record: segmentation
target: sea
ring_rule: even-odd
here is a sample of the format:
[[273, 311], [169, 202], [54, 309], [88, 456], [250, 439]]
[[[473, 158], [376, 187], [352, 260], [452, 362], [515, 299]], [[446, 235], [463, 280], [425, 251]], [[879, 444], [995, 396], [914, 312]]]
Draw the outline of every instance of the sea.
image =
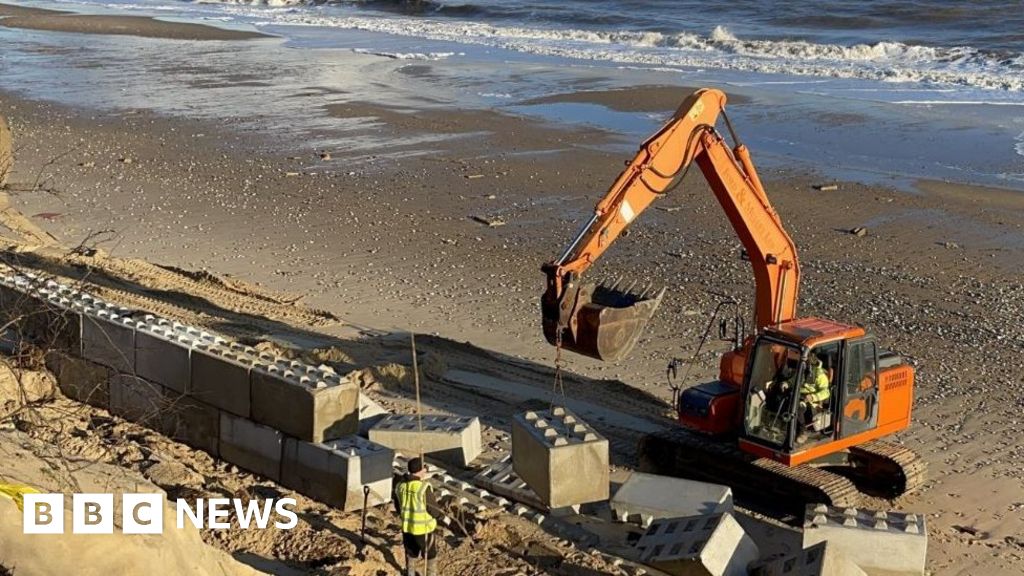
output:
[[[529, 114], [559, 122], [588, 124], [618, 133], [625, 149], [664, 122], [666, 112], [628, 112], [586, 103], [537, 104], [537, 97], [565, 92], [668, 84], [682, 87], [714, 86], [741, 97], [735, 107], [736, 125], [759, 160], [779, 167], [799, 166], [836, 177], [909, 186], [918, 177], [1024, 189], [1024, 5], [1019, 0], [921, 1], [775, 0], [477, 0], [470, 2], [423, 0], [65, 0], [16, 3], [97, 13], [141, 14], [261, 31], [278, 37], [232, 53], [135, 39], [132, 50], [125, 50], [125, 40], [96, 39], [86, 51], [47, 59], [37, 50], [43, 34], [2, 30], [0, 40], [8, 47], [0, 57], [0, 88], [20, 79], [39, 84], [21, 90], [56, 99], [83, 98], [102, 106], [149, 107], [174, 113], [238, 117], [255, 114], [265, 121], [294, 114], [297, 106], [284, 98], [315, 86], [327, 100], [370, 99], [393, 103], [421, 100]], [[96, 71], [96, 61], [114, 53], [150, 75]], [[327, 120], [321, 117], [283, 127], [328, 139]], [[213, 93], [197, 94], [197, 83], [220, 88]], [[204, 80], [186, 77], [190, 61]], [[360, 64], [341, 62], [347, 53]]]

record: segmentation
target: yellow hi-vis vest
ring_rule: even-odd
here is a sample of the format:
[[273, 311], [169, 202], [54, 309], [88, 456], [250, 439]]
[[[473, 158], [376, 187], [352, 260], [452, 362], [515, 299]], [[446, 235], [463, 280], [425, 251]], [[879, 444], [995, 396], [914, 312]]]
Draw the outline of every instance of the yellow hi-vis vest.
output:
[[436, 520], [428, 513], [426, 495], [430, 487], [427, 483], [417, 480], [410, 480], [399, 484], [397, 492], [402, 521], [402, 532], [414, 535], [423, 535], [432, 533], [436, 528]]

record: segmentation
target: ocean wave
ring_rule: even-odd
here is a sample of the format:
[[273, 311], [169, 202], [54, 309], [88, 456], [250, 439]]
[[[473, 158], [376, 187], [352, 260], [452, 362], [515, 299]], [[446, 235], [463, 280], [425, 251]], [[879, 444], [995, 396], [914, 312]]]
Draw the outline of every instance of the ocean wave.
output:
[[375, 51], [367, 49], [358, 49], [352, 49], [355, 53], [372, 55], [401, 60], [417, 60], [434, 61], [446, 59], [457, 54], [454, 52], [431, 52], [427, 53], [411, 52], [395, 52]]
[[[485, 22], [396, 16], [374, 17], [334, 15], [323, 9], [303, 9], [268, 12], [229, 5], [226, 10], [236, 10], [239, 15], [257, 19], [257, 24], [299, 25], [343, 28], [467, 44], [478, 44], [532, 54], [633, 65], [734, 70], [754, 72], [937, 85], [951, 85], [991, 90], [1024, 91], [1024, 54], [996, 54], [966, 46], [938, 47], [889, 42], [850, 45], [822, 44], [799, 40], [740, 39], [723, 26], [716, 26], [706, 35], [683, 32], [674, 34], [646, 31], [616, 31], [538, 28], [498, 25]], [[290, 3], [295, 0], [196, 0], [222, 3], [277, 2]]]
[[226, 4], [275, 7], [289, 7], [308, 3], [307, 0], [191, 0], [196, 4]]

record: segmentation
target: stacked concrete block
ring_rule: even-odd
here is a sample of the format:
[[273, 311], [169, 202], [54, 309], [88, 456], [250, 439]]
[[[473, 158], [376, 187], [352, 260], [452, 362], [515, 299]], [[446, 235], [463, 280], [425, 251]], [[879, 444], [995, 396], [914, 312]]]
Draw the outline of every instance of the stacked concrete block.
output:
[[822, 542], [793, 554], [777, 554], [758, 561], [750, 566], [750, 576], [866, 576], [866, 573], [853, 562], [837, 551], [836, 546], [831, 546], [826, 542]]
[[45, 362], [48, 369], [54, 376], [60, 389], [67, 397], [97, 407], [106, 409], [109, 405], [109, 382], [115, 372], [106, 366], [56, 351], [52, 351], [46, 354]]
[[82, 357], [107, 366], [121, 373], [135, 373], [135, 322], [128, 318], [106, 309], [97, 310], [95, 314], [88, 313], [92, 309], [88, 309], [82, 320]]
[[[237, 416], [248, 418], [250, 414], [250, 374], [253, 364], [249, 357], [231, 352], [227, 347], [214, 343], [202, 341], [194, 344], [190, 356], [190, 393], [196, 399]], [[279, 409], [287, 409], [286, 405]]]
[[257, 424], [247, 419], [238, 417], [224, 411], [220, 412], [219, 436], [219, 452], [222, 459], [275, 481], [280, 481], [281, 464], [284, 436], [275, 429]]
[[805, 548], [826, 541], [840, 553], [850, 559], [869, 575], [901, 576], [924, 575], [927, 551], [927, 531], [924, 516], [911, 513], [878, 511], [852, 508], [840, 508], [819, 504], [808, 505], [805, 516], [803, 544]]
[[130, 421], [154, 428], [160, 429], [161, 416], [165, 399], [162, 386], [128, 374], [114, 374], [109, 381], [109, 411]]
[[759, 558], [759, 549], [730, 513], [683, 518], [661, 519], [654, 521], [636, 545], [640, 562], [667, 573], [677, 576], [746, 576], [749, 565]]
[[313, 442], [336, 439], [357, 433], [359, 425], [359, 389], [357, 384], [328, 370], [293, 361], [281, 360], [273, 363], [257, 362], [251, 373], [251, 404], [252, 417], [255, 421], [274, 427], [301, 440]]
[[178, 334], [173, 328], [169, 320], [149, 316], [136, 324], [135, 345], [135, 371], [138, 376], [182, 394], [191, 393], [190, 350], [193, 340]]
[[76, 289], [34, 275], [0, 270], [0, 313], [32, 318], [17, 325], [18, 339], [49, 345], [46, 361], [65, 394], [157, 430], [173, 438], [270, 479], [280, 482], [285, 441], [289, 442], [290, 461], [299, 467], [289, 471], [289, 484], [307, 494], [352, 509], [362, 505], [362, 486], [370, 486], [372, 503], [389, 501], [393, 451], [361, 439], [336, 440], [326, 444], [303, 442], [338, 438], [356, 432], [359, 420], [359, 387], [326, 367], [283, 360], [193, 327], [118, 307]]
[[38, 288], [35, 298], [26, 298], [26, 300], [34, 300], [34, 304], [27, 308], [22, 328], [27, 337], [45, 349], [74, 353], [78, 353], [81, 347], [82, 313], [74, 309], [74, 301], [48, 288]]
[[192, 397], [180, 394], [169, 388], [165, 388], [160, 432], [173, 439], [205, 451], [215, 457], [219, 456], [220, 423], [221, 419], [220, 411], [208, 404], [196, 400]]
[[348, 511], [362, 508], [364, 499], [364, 487], [369, 489], [367, 504], [373, 506], [389, 502], [391, 498], [393, 473], [392, 468], [395, 454], [393, 450], [357, 436], [321, 443], [311, 443], [291, 438], [285, 439], [281, 483], [286, 486], [337, 508]]
[[414, 456], [421, 454], [463, 467], [467, 466], [481, 454], [482, 450], [481, 428], [479, 418], [438, 415], [387, 415], [369, 429], [369, 439], [407, 455]]
[[548, 508], [569, 507], [585, 503], [606, 500], [609, 495], [609, 442], [567, 409], [553, 406], [550, 410], [528, 412], [515, 415], [512, 424], [512, 454], [514, 470], [533, 490]]
[[73, 309], [74, 302], [62, 294], [48, 288], [45, 282], [37, 279], [29, 279], [22, 277], [6, 276], [0, 284], [0, 323], [16, 329], [22, 339], [33, 343], [45, 349], [78, 354], [81, 346], [81, 313]]
[[719, 514], [733, 511], [732, 494], [730, 488], [726, 486], [671, 477], [633, 472], [617, 491], [610, 502], [613, 512], [620, 521], [635, 521], [646, 527], [657, 519]]

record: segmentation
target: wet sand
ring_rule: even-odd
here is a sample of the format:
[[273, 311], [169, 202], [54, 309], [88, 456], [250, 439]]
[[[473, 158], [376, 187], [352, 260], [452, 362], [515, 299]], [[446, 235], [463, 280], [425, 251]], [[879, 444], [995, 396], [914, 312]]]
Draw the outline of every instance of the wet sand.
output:
[[[586, 90], [556, 94], [531, 99], [522, 103], [527, 105], [569, 103], [597, 104], [619, 112], [657, 112], [674, 111], [680, 104], [682, 95], [692, 92], [697, 87], [653, 85], [605, 90]], [[737, 95], [729, 95], [729, 103], [734, 104], [741, 104], [749, 101], [749, 98]]]
[[71, 14], [57, 11], [4, 4], [0, 4], [0, 26], [36, 30], [91, 34], [121, 35], [180, 40], [238, 40], [269, 37], [264, 34], [249, 31], [225, 29], [201, 24], [170, 22], [141, 16], [101, 15], [89, 15]]

